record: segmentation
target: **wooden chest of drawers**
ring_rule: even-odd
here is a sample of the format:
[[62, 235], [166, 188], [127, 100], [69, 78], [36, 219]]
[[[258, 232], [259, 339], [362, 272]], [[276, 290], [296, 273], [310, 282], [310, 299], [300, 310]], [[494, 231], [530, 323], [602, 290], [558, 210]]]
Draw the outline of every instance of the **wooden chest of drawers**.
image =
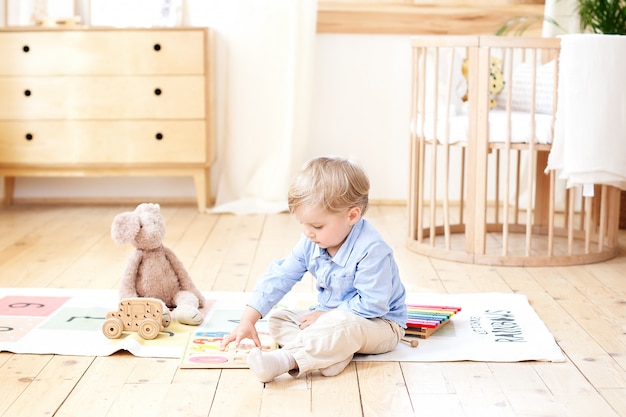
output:
[[204, 210], [210, 198], [209, 170], [214, 158], [214, 135], [213, 44], [211, 30], [204, 28], [177, 28], [173, 29], [101, 29], [41, 30], [12, 29], [0, 31], [0, 175], [5, 177], [5, 204], [12, 203], [15, 176], [192, 176], [196, 187], [198, 209]]

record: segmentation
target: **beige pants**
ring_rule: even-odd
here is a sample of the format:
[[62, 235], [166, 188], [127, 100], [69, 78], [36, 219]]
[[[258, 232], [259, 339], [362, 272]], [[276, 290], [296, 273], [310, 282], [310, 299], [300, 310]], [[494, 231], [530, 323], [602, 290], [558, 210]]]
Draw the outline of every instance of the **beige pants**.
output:
[[302, 330], [299, 327], [300, 317], [310, 313], [310, 310], [290, 310], [285, 309], [273, 311], [268, 320], [270, 333], [279, 345], [294, 356], [299, 369], [299, 375], [311, 370], [322, 369], [343, 362], [347, 365], [355, 353], [370, 354], [377, 354], [393, 351], [404, 335], [404, 329], [395, 322], [378, 318], [372, 319], [363, 318], [347, 311], [335, 309], [323, 314], [310, 326]]

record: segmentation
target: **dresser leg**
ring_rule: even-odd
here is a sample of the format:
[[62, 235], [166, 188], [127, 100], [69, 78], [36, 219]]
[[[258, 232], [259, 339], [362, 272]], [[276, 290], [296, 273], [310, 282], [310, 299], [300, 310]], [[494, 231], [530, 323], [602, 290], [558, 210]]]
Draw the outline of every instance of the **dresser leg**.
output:
[[208, 169], [206, 169], [194, 174], [194, 181], [197, 199], [197, 204], [199, 212], [205, 212], [210, 198], [210, 188], [209, 173]]

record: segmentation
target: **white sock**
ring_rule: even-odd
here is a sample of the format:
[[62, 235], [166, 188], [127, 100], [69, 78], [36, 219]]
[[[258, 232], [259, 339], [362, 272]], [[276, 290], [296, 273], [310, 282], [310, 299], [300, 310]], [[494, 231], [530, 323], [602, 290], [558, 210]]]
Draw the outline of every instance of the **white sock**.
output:
[[271, 382], [275, 377], [287, 372], [295, 368], [296, 364], [294, 357], [288, 352], [282, 349], [273, 350], [268, 352], [264, 352], [257, 348], [250, 350], [247, 360], [247, 363], [250, 368], [255, 374], [261, 382]]

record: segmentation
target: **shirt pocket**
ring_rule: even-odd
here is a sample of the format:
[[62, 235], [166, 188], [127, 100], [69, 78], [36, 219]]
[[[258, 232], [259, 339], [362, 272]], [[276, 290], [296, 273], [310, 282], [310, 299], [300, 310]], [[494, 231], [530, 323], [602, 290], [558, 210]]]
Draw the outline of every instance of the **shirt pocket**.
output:
[[331, 297], [333, 301], [339, 303], [348, 299], [352, 297], [356, 291], [354, 287], [354, 275], [348, 274], [332, 273], [334, 274], [330, 274], [328, 281], [328, 287], [332, 293]]

